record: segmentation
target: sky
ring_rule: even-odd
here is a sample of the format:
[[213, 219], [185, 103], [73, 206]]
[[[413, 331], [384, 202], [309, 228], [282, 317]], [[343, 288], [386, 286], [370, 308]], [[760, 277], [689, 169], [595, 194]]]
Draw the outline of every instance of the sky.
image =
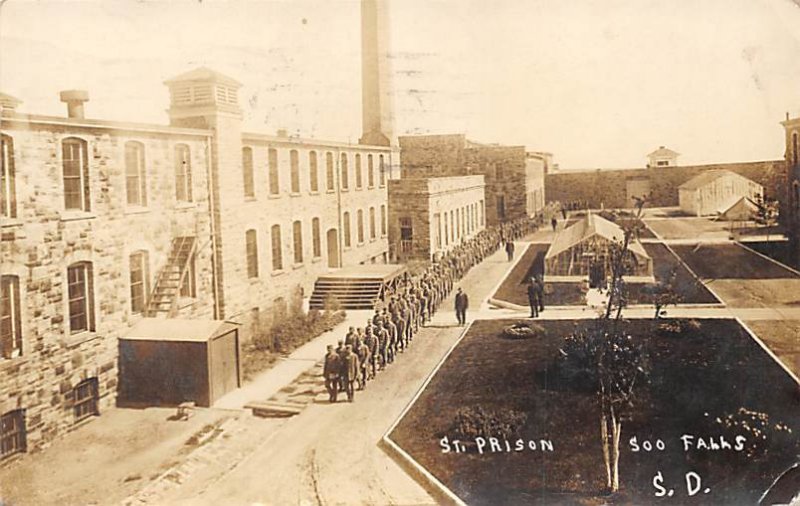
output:
[[[461, 133], [478, 142], [525, 145], [529, 150], [552, 152], [561, 169], [642, 167], [647, 153], [663, 144], [681, 153], [680, 164], [719, 163], [783, 158], [784, 146], [782, 122], [787, 112], [800, 116], [800, 3], [781, 0], [390, 0], [390, 59], [396, 134]], [[57, 99], [60, 89], [89, 89], [88, 118], [167, 123], [168, 92], [162, 81], [202, 65], [221, 71], [244, 84], [240, 94], [246, 131], [273, 133], [280, 128], [301, 136], [356, 142], [361, 130], [359, 2], [355, 0], [150, 0], [7, 0], [0, 9], [0, 90], [24, 101], [19, 111], [63, 116], [67, 107]]]

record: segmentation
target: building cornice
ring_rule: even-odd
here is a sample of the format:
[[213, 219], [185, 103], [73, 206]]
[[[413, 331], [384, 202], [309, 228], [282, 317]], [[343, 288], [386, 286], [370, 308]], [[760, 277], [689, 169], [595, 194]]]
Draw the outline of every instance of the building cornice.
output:
[[213, 131], [204, 129], [198, 129], [139, 123], [121, 122], [101, 120], [83, 119], [15, 113], [11, 115], [4, 114], [0, 119], [0, 121], [32, 125], [56, 126], [80, 129], [100, 129], [131, 132], [152, 133], [176, 135], [185, 135], [205, 137], [213, 135]]

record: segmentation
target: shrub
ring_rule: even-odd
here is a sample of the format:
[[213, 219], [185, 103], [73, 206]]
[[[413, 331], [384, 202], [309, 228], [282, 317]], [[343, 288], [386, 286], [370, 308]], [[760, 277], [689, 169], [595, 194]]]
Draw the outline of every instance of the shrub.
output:
[[659, 323], [657, 329], [659, 334], [666, 337], [677, 337], [687, 333], [691, 333], [698, 330], [700, 328], [700, 324], [697, 320], [691, 319], [677, 319], [673, 320], [664, 320]]
[[527, 419], [526, 413], [510, 409], [502, 409], [494, 411], [487, 410], [482, 407], [460, 408], [454, 419], [451, 432], [457, 438], [470, 440], [479, 437], [493, 437], [509, 439], [517, 435]]

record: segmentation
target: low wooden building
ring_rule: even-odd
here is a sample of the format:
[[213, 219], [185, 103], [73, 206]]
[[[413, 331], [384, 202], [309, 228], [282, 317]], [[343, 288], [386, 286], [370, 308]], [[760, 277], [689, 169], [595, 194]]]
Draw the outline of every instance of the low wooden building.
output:
[[679, 186], [679, 202], [681, 210], [688, 214], [696, 216], [715, 216], [727, 209], [738, 200], [744, 197], [755, 201], [759, 195], [763, 196], [764, 190], [763, 186], [745, 177], [728, 170], [710, 170], [696, 176]]

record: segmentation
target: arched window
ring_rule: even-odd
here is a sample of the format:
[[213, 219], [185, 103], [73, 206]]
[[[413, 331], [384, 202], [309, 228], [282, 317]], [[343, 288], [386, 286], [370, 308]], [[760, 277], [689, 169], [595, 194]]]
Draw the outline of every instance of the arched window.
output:
[[72, 210], [91, 211], [87, 145], [86, 141], [76, 138], [67, 138], [62, 141], [62, 160], [65, 209]]
[[269, 191], [271, 195], [279, 195], [280, 191], [279, 166], [278, 165], [278, 153], [276, 149], [270, 148], [268, 151], [268, 169]]
[[349, 173], [348, 162], [348, 158], [346, 153], [341, 153], [341, 160], [340, 165], [341, 174], [340, 178], [341, 180], [340, 184], [342, 189], [347, 190], [349, 187], [349, 182], [348, 177]]
[[246, 231], [246, 256], [247, 274], [248, 278], [257, 278], [259, 274], [258, 246], [257, 239], [257, 230], [251, 229]]
[[132, 253], [129, 257], [130, 292], [131, 302], [131, 312], [134, 314], [144, 313], [147, 308], [149, 293], [149, 263], [148, 252], [143, 250]]
[[69, 321], [70, 334], [74, 334], [86, 331], [95, 331], [93, 276], [93, 267], [91, 262], [77, 262], [67, 267], [67, 286]]
[[376, 225], [375, 208], [370, 206], [369, 211], [369, 229], [370, 239], [376, 239]]
[[253, 159], [253, 150], [249, 147], [243, 147], [242, 150], [243, 185], [244, 189], [244, 196], [247, 198], [251, 198], [255, 197], [255, 189]]
[[302, 226], [302, 222], [298, 220], [293, 222], [293, 255], [295, 264], [299, 264], [303, 262], [303, 249]]
[[362, 244], [364, 241], [364, 221], [363, 210], [359, 209], [357, 212], [357, 239], [359, 244]]
[[344, 247], [351, 247], [351, 227], [350, 212], [343, 212], [343, 223]]
[[175, 145], [175, 176], [176, 198], [177, 202], [192, 202], [193, 198], [192, 191], [192, 177], [190, 149], [188, 145], [182, 144]]
[[281, 270], [283, 269], [282, 254], [282, 245], [280, 225], [275, 224], [271, 228], [271, 239], [272, 261], [272, 267], [274, 271]]
[[14, 275], [4, 275], [0, 277], [0, 345], [2, 348], [2, 358], [8, 359], [22, 355], [22, 330], [21, 307], [19, 277]]
[[335, 190], [335, 177], [334, 158], [332, 152], [326, 152], [326, 188], [329, 192]]
[[321, 238], [320, 219], [316, 217], [312, 219], [312, 243], [313, 255], [315, 259], [321, 257]]
[[0, 217], [12, 218], [16, 218], [15, 164], [14, 161], [13, 140], [9, 135], [0, 135]]
[[147, 206], [147, 180], [146, 175], [144, 146], [141, 142], [130, 141], [125, 144], [125, 163], [126, 185], [127, 204], [133, 206]]
[[361, 155], [357, 153], [355, 156], [355, 169], [356, 185], [356, 189], [362, 189], [362, 172]]
[[296, 194], [300, 192], [300, 183], [299, 160], [299, 156], [297, 150], [290, 150], [290, 170], [291, 192], [292, 193]]
[[368, 173], [368, 187], [373, 188], [375, 184], [374, 171], [374, 163], [373, 156], [370, 152], [367, 157]]
[[311, 192], [318, 192], [319, 190], [318, 172], [317, 161], [317, 155], [316, 151], [309, 151], [309, 183]]
[[381, 217], [381, 236], [386, 236], [387, 232], [387, 222], [386, 205], [381, 205], [380, 209]]

